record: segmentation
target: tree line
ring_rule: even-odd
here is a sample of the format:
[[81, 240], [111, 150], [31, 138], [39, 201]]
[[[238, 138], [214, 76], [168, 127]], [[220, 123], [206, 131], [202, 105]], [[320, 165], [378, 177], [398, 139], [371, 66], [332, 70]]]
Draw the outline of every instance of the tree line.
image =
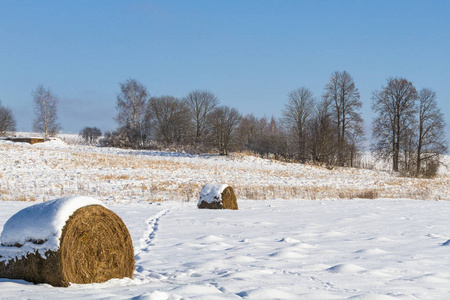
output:
[[[320, 164], [329, 167], [358, 167], [365, 140], [364, 124], [361, 114], [362, 103], [359, 92], [351, 75], [345, 71], [332, 73], [320, 97], [316, 97], [307, 87], [300, 87], [289, 92], [280, 118], [256, 117], [252, 114], [242, 115], [237, 109], [221, 104], [219, 99], [212, 92], [205, 90], [195, 90], [181, 98], [170, 96], [151, 97], [146, 87], [135, 79], [129, 79], [122, 83], [116, 101], [116, 121], [119, 127], [111, 132], [106, 132], [100, 141], [102, 146], [142, 149], [173, 149], [199, 153], [216, 151], [223, 156], [233, 151], [250, 151], [264, 157], [273, 157], [281, 160]], [[386, 85], [372, 93], [372, 109], [377, 115], [373, 122], [371, 150], [378, 158], [392, 162], [392, 170], [410, 176], [431, 176], [436, 173], [441, 157], [447, 150], [444, 117], [437, 104], [435, 92], [427, 88], [417, 91], [411, 82], [403, 78], [388, 78]], [[45, 133], [45, 137], [54, 134], [60, 129], [56, 115], [57, 97], [49, 90], [40, 85], [32, 94], [35, 112], [33, 130]], [[14, 130], [15, 122], [11, 112], [0, 105], [0, 134]], [[88, 143], [97, 142], [102, 132], [97, 128], [86, 127], [79, 133]]]
[[117, 113], [116, 120], [120, 127], [116, 131], [104, 133], [103, 145], [122, 147], [143, 148], [187, 147], [192, 151], [204, 152], [215, 150], [226, 156], [230, 151], [245, 150], [252, 151], [264, 157], [272, 155], [276, 158], [293, 161], [322, 163], [331, 166], [353, 166], [360, 151], [364, 133], [360, 109], [362, 105], [358, 91], [351, 76], [346, 71], [333, 73], [320, 101], [316, 99], [311, 91], [304, 86], [288, 93], [288, 100], [284, 108], [281, 119], [256, 118], [253, 114], [241, 115], [237, 109], [221, 105], [219, 100], [212, 92], [197, 89], [180, 99], [171, 96], [149, 97], [146, 87], [133, 78], [121, 83], [116, 105]]

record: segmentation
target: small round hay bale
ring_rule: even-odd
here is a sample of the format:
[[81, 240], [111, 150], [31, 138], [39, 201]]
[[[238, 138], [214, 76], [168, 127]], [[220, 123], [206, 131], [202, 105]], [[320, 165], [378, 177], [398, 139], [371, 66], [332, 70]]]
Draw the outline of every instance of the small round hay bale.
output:
[[237, 198], [236, 197], [233, 188], [225, 184], [208, 184], [203, 186], [202, 190], [200, 194], [200, 199], [197, 205], [199, 209], [229, 209], [238, 210]]
[[[46, 226], [44, 223], [44, 234], [35, 238], [30, 238], [30, 233], [36, 234], [34, 229], [21, 228], [20, 232], [23, 237], [18, 237], [18, 242], [13, 242], [8, 233], [3, 234], [8, 227], [8, 222], [16, 223], [25, 216], [32, 214], [33, 208], [29, 213], [21, 211], [12, 217], [6, 224], [1, 238], [2, 242], [0, 249], [0, 277], [14, 279], [21, 279], [35, 283], [48, 283], [54, 286], [67, 286], [71, 283], [86, 283], [103, 282], [113, 278], [132, 277], [134, 269], [134, 255], [131, 237], [121, 218], [94, 199], [85, 197], [69, 198], [54, 200], [53, 206], [58, 206], [58, 201], [64, 202], [65, 207], [56, 209], [51, 213], [55, 220], [48, 221], [55, 224], [65, 218], [61, 215], [70, 213], [70, 217], [66, 218], [59, 234], [58, 229], [52, 228], [50, 236], [45, 233]], [[47, 215], [46, 210], [37, 208], [33, 210], [44, 212], [43, 216]], [[77, 200], [83, 203], [78, 209]], [[57, 238], [57, 245], [52, 241]], [[36, 204], [45, 206], [46, 203]], [[11, 233], [18, 232], [13, 229]]]

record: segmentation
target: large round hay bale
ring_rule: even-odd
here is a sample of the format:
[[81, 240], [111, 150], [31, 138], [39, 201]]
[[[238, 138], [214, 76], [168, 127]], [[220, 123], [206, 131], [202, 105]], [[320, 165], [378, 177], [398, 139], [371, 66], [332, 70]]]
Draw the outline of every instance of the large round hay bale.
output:
[[208, 184], [203, 186], [202, 190], [200, 194], [200, 199], [197, 205], [199, 209], [230, 209], [237, 210], [238, 208], [237, 199], [234, 192], [233, 188], [225, 184]]
[[[8, 220], [1, 235], [0, 260], [0, 278], [21, 279], [35, 283], [48, 283], [54, 286], [67, 286], [71, 283], [86, 283], [103, 282], [113, 278], [132, 277], [134, 269], [134, 255], [131, 237], [121, 218], [94, 199], [86, 197], [73, 197], [41, 203], [20, 211]], [[27, 228], [34, 222], [36, 228]], [[20, 225], [19, 228], [11, 228], [15, 225]], [[47, 217], [54, 217], [46, 221]], [[11, 236], [15, 234], [16, 238]]]

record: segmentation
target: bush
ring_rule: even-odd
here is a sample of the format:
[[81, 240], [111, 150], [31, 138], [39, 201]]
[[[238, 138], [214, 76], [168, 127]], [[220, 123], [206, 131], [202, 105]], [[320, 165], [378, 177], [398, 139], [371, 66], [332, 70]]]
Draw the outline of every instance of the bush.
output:
[[132, 128], [128, 126], [124, 126], [112, 132], [105, 132], [104, 138], [100, 142], [101, 145], [110, 147], [127, 148], [137, 149], [143, 147], [143, 138], [138, 130]]
[[433, 178], [437, 176], [440, 164], [440, 163], [439, 159], [432, 159], [428, 161], [427, 161], [423, 170], [423, 177], [428, 178]]
[[92, 127], [86, 127], [81, 131], [80, 132], [80, 136], [82, 136], [85, 141], [90, 144], [97, 142], [98, 138], [102, 135], [101, 130], [95, 127], [91, 128]]

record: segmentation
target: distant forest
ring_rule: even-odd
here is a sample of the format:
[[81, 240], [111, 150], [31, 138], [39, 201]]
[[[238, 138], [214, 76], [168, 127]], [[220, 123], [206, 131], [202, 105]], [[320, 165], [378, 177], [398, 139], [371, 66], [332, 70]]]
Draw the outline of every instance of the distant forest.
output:
[[[146, 87], [134, 78], [121, 83], [116, 105], [117, 113], [115, 119], [118, 126], [115, 131], [102, 133], [98, 128], [85, 127], [80, 133], [87, 143], [114, 147], [140, 149], [164, 149], [181, 150], [193, 153], [207, 153], [216, 152], [224, 156], [235, 151], [248, 151], [263, 157], [294, 162], [321, 164], [327, 167], [360, 167], [363, 141], [367, 140], [361, 113], [362, 104], [359, 92], [351, 75], [345, 71], [332, 73], [319, 100], [307, 87], [296, 88], [289, 93], [280, 119], [257, 118], [253, 114], [243, 115], [236, 109], [221, 104], [219, 99], [211, 92], [206, 90], [194, 90], [181, 99], [172, 96], [150, 97]], [[392, 170], [407, 176], [430, 177], [435, 176], [441, 161], [441, 156], [447, 152], [444, 117], [437, 104], [435, 91], [426, 88], [418, 91], [411, 82], [403, 78], [389, 78], [384, 86], [374, 92], [372, 96], [372, 109], [376, 114], [371, 135], [371, 150], [376, 157], [392, 162]], [[40, 86], [33, 92], [34, 115], [33, 130], [43, 133], [46, 139], [61, 130], [57, 119], [58, 98], [47, 88]], [[0, 103], [0, 135], [6, 135], [15, 131], [16, 123], [12, 112]]]

